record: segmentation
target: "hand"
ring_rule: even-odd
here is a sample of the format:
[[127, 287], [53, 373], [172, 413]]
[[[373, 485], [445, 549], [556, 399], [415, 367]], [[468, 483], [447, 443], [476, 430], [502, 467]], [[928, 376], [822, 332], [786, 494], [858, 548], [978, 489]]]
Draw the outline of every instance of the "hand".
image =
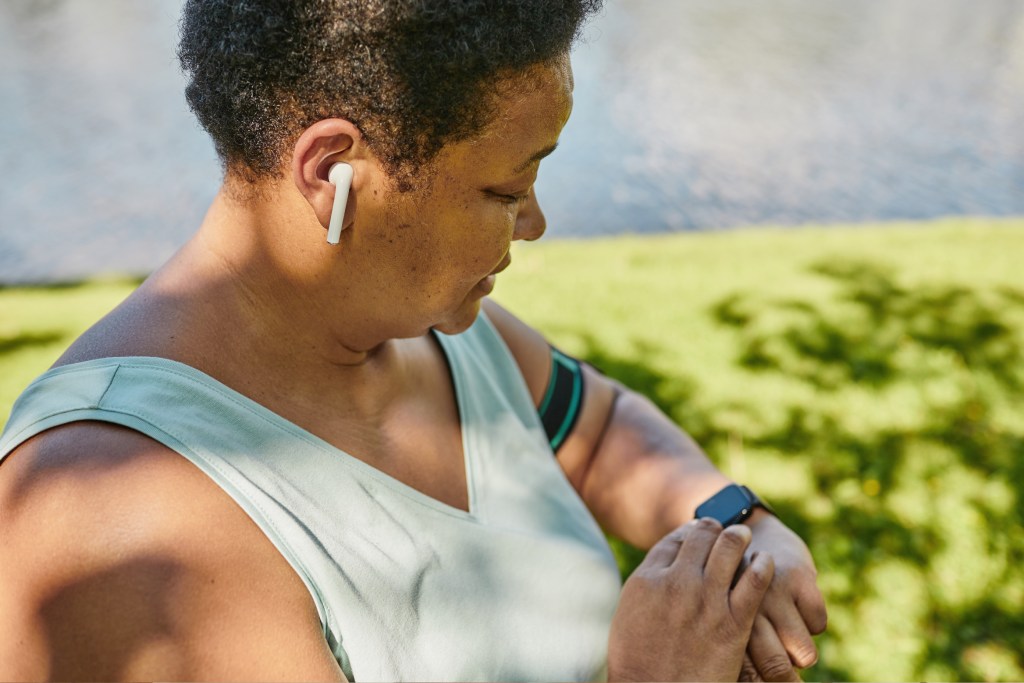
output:
[[773, 576], [773, 563], [770, 554], [760, 553], [753, 557], [730, 590], [751, 539], [750, 529], [740, 524], [723, 530], [717, 521], [707, 519], [686, 523], [657, 543], [623, 586], [619, 606], [613, 619], [609, 641], [608, 680], [667, 681], [736, 681], [758, 609]]
[[[774, 576], [755, 619], [747, 652], [756, 673], [765, 681], [800, 681], [796, 668], [811, 667], [817, 660], [817, 652], [812, 637], [826, 630], [827, 614], [823, 598], [816, 584], [817, 571], [807, 547], [799, 537], [775, 517], [761, 512], [752, 525], [753, 539], [749, 547], [748, 552], [771, 552], [775, 565]], [[745, 667], [746, 680], [754, 680]]]
[[763, 679], [747, 653], [744, 656], [738, 681], [746, 683], [762, 683]]

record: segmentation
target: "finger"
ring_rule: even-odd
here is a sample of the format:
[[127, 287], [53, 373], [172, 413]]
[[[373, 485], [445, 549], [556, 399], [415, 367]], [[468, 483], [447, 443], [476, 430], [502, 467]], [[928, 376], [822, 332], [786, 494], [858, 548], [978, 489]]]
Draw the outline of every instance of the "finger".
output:
[[823, 596], [817, 586], [812, 583], [810, 587], [798, 593], [796, 599], [796, 605], [805, 624], [811, 635], [818, 635], [825, 631], [827, 624], [827, 611]]
[[692, 520], [678, 527], [658, 541], [647, 554], [641, 565], [653, 568], [666, 568], [674, 562], [679, 552], [681, 546], [697, 524], [697, 520]]
[[759, 614], [754, 621], [751, 637], [748, 646], [748, 652], [761, 677], [766, 681], [801, 681], [793, 666], [786, 651], [778, 637], [774, 627], [764, 614]]
[[744, 656], [738, 681], [743, 682], [750, 682], [755, 683], [763, 681], [756, 667], [750, 658], [749, 654], [745, 653]]
[[765, 552], [759, 552], [752, 557], [749, 565], [740, 577], [735, 586], [729, 595], [730, 610], [735, 621], [744, 629], [750, 629], [753, 623], [774, 575], [774, 561], [770, 554]]
[[710, 518], [698, 519], [687, 535], [685, 541], [682, 545], [673, 564], [674, 568], [678, 566], [695, 569], [698, 573], [702, 573], [706, 564], [712, 548], [722, 531], [722, 525], [717, 521]]
[[735, 588], [735, 587], [743, 573], [750, 564], [750, 558], [745, 554], [738, 567], [732, 579], [730, 586], [730, 588]]
[[811, 666], [817, 661], [818, 656], [817, 649], [803, 618], [793, 602], [788, 599], [773, 600], [773, 596], [769, 596], [762, 604], [761, 611], [773, 626], [777, 636], [788, 654], [790, 659], [797, 667], [804, 668]]
[[743, 561], [744, 553], [752, 538], [751, 531], [747, 526], [740, 524], [730, 526], [722, 531], [715, 542], [710, 552], [705, 569], [706, 588], [714, 594], [726, 595], [739, 567]]

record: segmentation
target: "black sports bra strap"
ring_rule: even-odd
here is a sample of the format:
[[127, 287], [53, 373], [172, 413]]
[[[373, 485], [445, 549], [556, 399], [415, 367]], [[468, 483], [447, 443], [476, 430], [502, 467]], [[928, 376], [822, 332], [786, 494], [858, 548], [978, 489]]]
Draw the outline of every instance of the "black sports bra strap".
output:
[[580, 362], [551, 346], [552, 360], [552, 371], [547, 390], [538, 412], [552, 449], [555, 453], [563, 443], [577, 421], [582, 403], [583, 385], [583, 376]]

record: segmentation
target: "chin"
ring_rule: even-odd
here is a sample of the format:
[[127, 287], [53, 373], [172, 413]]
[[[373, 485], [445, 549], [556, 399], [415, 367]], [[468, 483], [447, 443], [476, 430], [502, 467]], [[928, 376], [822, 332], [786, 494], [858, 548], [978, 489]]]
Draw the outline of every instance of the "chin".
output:
[[447, 335], [454, 335], [465, 331], [471, 327], [476, 320], [480, 312], [481, 306], [481, 299], [475, 297], [473, 300], [464, 302], [462, 306], [446, 320], [433, 326], [433, 329]]

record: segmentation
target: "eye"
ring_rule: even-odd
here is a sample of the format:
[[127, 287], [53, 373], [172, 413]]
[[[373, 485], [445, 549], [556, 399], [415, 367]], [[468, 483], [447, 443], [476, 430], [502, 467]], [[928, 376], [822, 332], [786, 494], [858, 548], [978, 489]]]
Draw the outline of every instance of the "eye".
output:
[[517, 204], [526, 201], [529, 197], [529, 190], [525, 194], [505, 194], [495, 193], [494, 196], [500, 201], [507, 204]]

